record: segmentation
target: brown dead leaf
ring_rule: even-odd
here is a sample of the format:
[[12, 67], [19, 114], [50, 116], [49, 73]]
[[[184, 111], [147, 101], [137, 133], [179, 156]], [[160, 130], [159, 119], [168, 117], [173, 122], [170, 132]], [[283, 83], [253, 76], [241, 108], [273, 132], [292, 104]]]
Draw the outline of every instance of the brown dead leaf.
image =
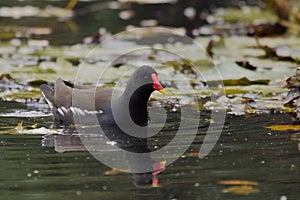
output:
[[257, 80], [249, 80], [248, 78], [244, 77], [240, 79], [231, 79], [223, 80], [223, 84], [226, 86], [230, 86], [243, 85], [243, 86], [256, 84], [263, 85], [268, 85], [270, 81], [270, 80], [265, 79]]
[[247, 26], [248, 34], [250, 36], [260, 37], [277, 36], [284, 34], [287, 30], [287, 28], [280, 23], [278, 22], [274, 23], [270, 23], [252, 24]]
[[239, 61], [235, 61], [235, 63], [244, 68], [254, 71], [258, 68], [257, 67], [253, 65], [248, 61], [244, 60], [237, 60]]
[[206, 52], [207, 52], [209, 56], [213, 57], [214, 53], [213, 52], [213, 47], [215, 46], [216, 42], [216, 41], [212, 39], [213, 40], [210, 40], [206, 48]]
[[287, 0], [274, 0], [274, 10], [279, 19], [289, 20], [290, 8], [290, 6]]
[[4, 78], [8, 79], [9, 80], [13, 80], [12, 76], [10, 74], [6, 73], [2, 74], [0, 74], [0, 80]]

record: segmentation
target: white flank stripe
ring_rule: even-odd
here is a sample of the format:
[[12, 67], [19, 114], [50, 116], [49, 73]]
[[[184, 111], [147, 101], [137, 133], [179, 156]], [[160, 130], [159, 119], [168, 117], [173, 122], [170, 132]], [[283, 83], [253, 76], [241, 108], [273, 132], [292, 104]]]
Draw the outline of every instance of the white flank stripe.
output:
[[58, 108], [58, 112], [63, 116], [64, 116], [64, 112], [60, 109], [62, 108]]
[[68, 110], [64, 107], [62, 106], [61, 108], [63, 112], [67, 114], [68, 112]]

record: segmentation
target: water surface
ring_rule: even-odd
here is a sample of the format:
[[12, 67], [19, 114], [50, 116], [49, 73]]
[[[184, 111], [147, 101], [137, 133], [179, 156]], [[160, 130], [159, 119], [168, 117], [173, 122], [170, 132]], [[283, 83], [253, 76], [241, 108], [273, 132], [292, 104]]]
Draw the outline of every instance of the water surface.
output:
[[[160, 187], [147, 189], [134, 187], [132, 175], [127, 173], [120, 173], [112, 175], [105, 175], [106, 171], [111, 169], [94, 158], [88, 151], [75, 151], [59, 153], [52, 147], [46, 147], [41, 144], [45, 135], [0, 134], [1, 157], [0, 194], [1, 200], [10, 199], [192, 199], [278, 199], [287, 197], [287, 199], [297, 199], [299, 195], [300, 178], [299, 171], [300, 158], [299, 145], [299, 135], [297, 140], [297, 133], [286, 131], [271, 131], [263, 127], [275, 124], [288, 124], [292, 123], [289, 115], [284, 114], [264, 115], [266, 114], [247, 117], [228, 115], [222, 134], [217, 144], [207, 157], [200, 159], [193, 153], [199, 151], [207, 128], [204, 122], [199, 128], [199, 132], [189, 150], [180, 158], [169, 166], [158, 176]], [[241, 195], [223, 192], [233, 186], [218, 184], [220, 180], [245, 180], [257, 182], [257, 186], [251, 186], [256, 192], [246, 195]], [[20, 121], [29, 124], [37, 122], [49, 127], [51, 123], [51, 117], [41, 118], [26, 118], [0, 117], [1, 124], [15, 124]], [[202, 119], [209, 117], [208, 113], [203, 113]], [[10, 128], [1, 128], [5, 131], [10, 132]]]

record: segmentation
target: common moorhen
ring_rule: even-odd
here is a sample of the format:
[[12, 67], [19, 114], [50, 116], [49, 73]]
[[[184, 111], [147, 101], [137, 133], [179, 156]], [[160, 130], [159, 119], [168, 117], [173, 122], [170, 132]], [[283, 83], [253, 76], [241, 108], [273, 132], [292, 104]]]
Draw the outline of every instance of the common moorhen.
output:
[[[79, 116], [83, 118], [87, 115], [91, 114], [95, 114], [103, 132], [110, 141], [116, 142], [118, 146], [124, 150], [125, 156], [130, 170], [133, 174], [135, 185], [139, 187], [151, 186], [156, 180], [154, 172], [163, 170], [163, 166], [157, 167], [155, 161], [152, 160], [149, 154], [150, 151], [147, 145], [147, 132], [148, 116], [147, 103], [152, 92], [155, 90], [165, 94], [165, 90], [158, 80], [157, 73], [151, 66], [141, 66], [134, 72], [128, 82], [124, 92], [114, 92], [112, 88], [88, 87], [77, 85], [58, 79], [54, 85], [54, 88], [44, 84], [40, 87], [45, 99], [52, 108], [54, 117], [54, 124], [57, 126], [65, 125], [65, 128], [74, 123], [73, 115]], [[135, 153], [141, 153], [145, 156], [140, 157]], [[129, 153], [134, 151], [134, 154]], [[75, 93], [76, 98], [73, 97]]]
[[[152, 92], [156, 90], [162, 93], [166, 92], [158, 80], [157, 73], [151, 66], [141, 66], [133, 73], [127, 84], [126, 90], [122, 93], [113, 91], [113, 88], [93, 87], [89, 87], [73, 84], [69, 82], [58, 79], [54, 85], [54, 87], [44, 84], [40, 86], [42, 93], [53, 112], [54, 118], [54, 125], [58, 127], [62, 126], [67, 127], [74, 124], [73, 115], [83, 115], [93, 113], [99, 114], [103, 113], [102, 122], [109, 119], [112, 116], [106, 116], [115, 113], [119, 114], [118, 118], [121, 120], [130, 118], [136, 125], [145, 126], [148, 121], [147, 102]], [[76, 94], [76, 98], [72, 98], [72, 94]], [[127, 113], [125, 108], [129, 108]], [[113, 93], [114, 95], [114, 99], [112, 99]]]

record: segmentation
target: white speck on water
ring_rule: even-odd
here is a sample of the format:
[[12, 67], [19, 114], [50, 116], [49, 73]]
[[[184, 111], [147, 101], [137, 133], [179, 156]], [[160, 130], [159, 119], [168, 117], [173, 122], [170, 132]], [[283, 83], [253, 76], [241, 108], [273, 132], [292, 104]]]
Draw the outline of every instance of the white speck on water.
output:
[[38, 174], [39, 172], [39, 170], [34, 170], [33, 172], [34, 174]]
[[214, 23], [216, 20], [216, 18], [210, 15], [211, 16], [207, 16], [206, 21], [210, 24]]
[[129, 20], [132, 16], [133, 18], [133, 12], [128, 10], [123, 10], [125, 11], [121, 11], [119, 14], [119, 18], [123, 19], [124, 20]]
[[33, 175], [30, 173], [28, 173], [27, 176], [30, 177]]
[[178, 109], [174, 106], [171, 110], [172, 112], [176, 112], [177, 110]]
[[291, 164], [290, 168], [293, 169], [295, 169], [297, 167], [293, 164]]
[[83, 193], [80, 191], [76, 191], [76, 195], [81, 195]]
[[199, 183], [195, 183], [194, 185], [195, 187], [199, 187], [201, 185]]
[[118, 143], [114, 141], [107, 141], [106, 144], [108, 144], [112, 146], [116, 145]]
[[103, 190], [107, 190], [107, 186], [105, 184], [102, 188]]
[[272, 135], [271, 131], [270, 133], [269, 131], [268, 135]]
[[281, 195], [280, 200], [287, 200], [287, 196], [282, 196]]
[[196, 12], [195, 8], [191, 7], [188, 7], [184, 9], [184, 15], [188, 18], [194, 18], [196, 16]]
[[261, 160], [261, 164], [265, 164], [265, 163], [264, 159], [262, 162]]

